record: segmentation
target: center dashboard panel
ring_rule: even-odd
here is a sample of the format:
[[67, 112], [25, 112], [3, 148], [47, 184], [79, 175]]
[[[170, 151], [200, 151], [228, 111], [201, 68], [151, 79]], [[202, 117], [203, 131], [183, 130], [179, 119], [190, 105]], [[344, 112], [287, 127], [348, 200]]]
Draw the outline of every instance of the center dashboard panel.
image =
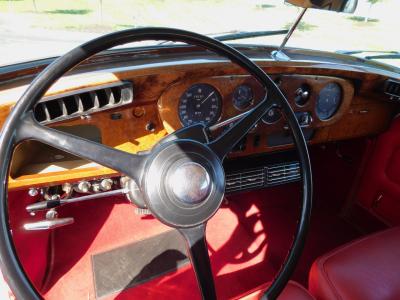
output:
[[[269, 93], [251, 76], [241, 75], [243, 76], [221, 76], [201, 78], [179, 82], [171, 86], [163, 93], [158, 102], [158, 106], [161, 119], [166, 130], [170, 133], [182, 127], [197, 123], [202, 123], [208, 126], [225, 121], [249, 110], [266, 97]], [[339, 121], [348, 111], [351, 105], [354, 94], [354, 88], [351, 82], [347, 80], [328, 76], [288, 75], [280, 75], [272, 77], [288, 99], [298, 119], [307, 140], [317, 142], [329, 139], [329, 133], [325, 130]], [[269, 109], [257, 125], [237, 146], [231, 156], [241, 156], [253, 153], [259, 153], [287, 147], [292, 144], [291, 135], [283, 114], [277, 105]]]
[[[131, 153], [149, 150], [162, 138], [180, 128], [200, 122], [211, 126], [225, 121], [249, 110], [262, 100], [268, 93], [255, 79], [229, 64], [215, 63], [210, 65], [190, 65], [138, 70], [132, 69], [115, 70], [111, 73], [103, 72], [100, 76], [94, 72], [90, 80], [85, 77], [66, 81], [60, 89], [53, 91], [35, 107], [36, 119], [43, 124], [64, 131]], [[263, 67], [286, 96], [302, 127], [305, 137], [310, 145], [377, 134], [386, 129], [393, 115], [393, 104], [380, 99], [372, 80], [366, 81], [360, 87], [360, 74], [335, 70], [315, 70], [311, 68]], [[21, 189], [29, 187], [55, 185], [66, 182], [77, 182], [84, 179], [93, 180], [119, 175], [114, 171], [34, 141], [26, 141], [19, 145], [15, 151], [10, 172], [9, 189]], [[279, 152], [293, 149], [291, 135], [284, 116], [278, 106], [270, 108], [264, 116], [229, 155], [228, 159], [248, 158], [252, 156]], [[294, 168], [298, 175], [298, 169], [295, 160], [290, 160], [287, 167], [278, 161], [274, 165], [264, 166], [260, 172], [266, 176], [268, 170]], [[2, 105], [0, 115], [4, 114], [12, 106]], [[0, 93], [0, 100], [7, 93]], [[238, 180], [232, 179], [232, 185]], [[225, 129], [221, 127], [217, 133]], [[237, 170], [231, 170], [235, 175]]]

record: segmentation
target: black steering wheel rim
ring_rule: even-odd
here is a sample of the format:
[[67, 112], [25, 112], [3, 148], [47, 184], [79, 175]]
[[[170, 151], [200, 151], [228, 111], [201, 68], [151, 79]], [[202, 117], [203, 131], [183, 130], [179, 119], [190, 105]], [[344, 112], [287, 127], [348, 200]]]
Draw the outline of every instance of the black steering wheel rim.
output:
[[41, 297], [27, 277], [17, 257], [9, 226], [7, 196], [7, 184], [12, 152], [19, 141], [18, 132], [19, 125], [32, 110], [36, 102], [40, 99], [56, 80], [83, 61], [99, 52], [118, 45], [136, 41], [151, 40], [164, 40], [177, 41], [195, 45], [212, 51], [226, 58], [239, 65], [253, 76], [275, 97], [279, 99], [282, 108], [287, 118], [299, 156], [302, 175], [302, 183], [303, 191], [300, 217], [294, 240], [288, 255], [280, 270], [269, 288], [263, 296], [267, 299], [274, 299], [280, 294], [287, 283], [298, 261], [305, 243], [306, 234], [308, 230], [312, 203], [312, 184], [311, 167], [306, 142], [296, 118], [287, 100], [278, 87], [265, 72], [249, 59], [238, 51], [231, 47], [209, 37], [188, 31], [166, 28], [142, 28], [138, 29], [130, 29], [109, 34], [90, 41], [74, 49], [57, 59], [36, 77], [17, 103], [4, 124], [0, 138], [0, 156], [3, 160], [0, 170], [0, 259], [0, 266], [6, 280], [17, 299], [41, 299]]

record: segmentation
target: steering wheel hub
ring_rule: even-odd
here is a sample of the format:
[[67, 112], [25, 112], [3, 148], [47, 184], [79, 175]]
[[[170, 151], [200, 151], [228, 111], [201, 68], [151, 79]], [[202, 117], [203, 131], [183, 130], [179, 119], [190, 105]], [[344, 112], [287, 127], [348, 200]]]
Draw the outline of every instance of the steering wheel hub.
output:
[[211, 189], [211, 185], [210, 176], [205, 168], [199, 164], [194, 162], [186, 162], [171, 172], [168, 179], [169, 188], [171, 189], [176, 198], [186, 204], [197, 204], [205, 200], [209, 194]]
[[154, 148], [146, 166], [142, 182], [146, 205], [159, 220], [168, 225], [177, 228], [192, 227], [203, 223], [213, 216], [219, 207], [222, 201], [225, 189], [225, 174], [220, 159], [208, 146], [193, 140], [175, 140], [175, 141], [164, 143]]

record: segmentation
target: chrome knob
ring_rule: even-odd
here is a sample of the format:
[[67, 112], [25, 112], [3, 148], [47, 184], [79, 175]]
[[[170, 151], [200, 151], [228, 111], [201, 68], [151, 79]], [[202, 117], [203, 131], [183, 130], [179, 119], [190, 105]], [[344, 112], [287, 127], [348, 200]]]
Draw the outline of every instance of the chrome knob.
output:
[[99, 183], [96, 183], [92, 184], [92, 190], [94, 193], [98, 193], [102, 191], [101, 187]]
[[38, 189], [34, 188], [30, 188], [28, 191], [28, 195], [31, 197], [34, 197], [38, 195], [39, 193]]
[[104, 191], [108, 191], [112, 189], [113, 181], [112, 179], [103, 179], [100, 184], [100, 188]]
[[310, 98], [311, 92], [311, 88], [307, 85], [305, 84], [296, 90], [295, 95], [295, 100], [296, 104], [301, 105], [299, 106], [305, 105], [309, 98]]
[[75, 188], [76, 192], [81, 193], [88, 193], [90, 189], [91, 185], [90, 182], [86, 181], [82, 181], [78, 183], [79, 184], [74, 187], [74, 190]]
[[62, 190], [68, 195], [70, 195], [72, 192], [73, 188], [71, 184], [69, 183], [64, 183], [62, 186]]
[[169, 178], [168, 183], [171, 190], [176, 197], [176, 198], [186, 204], [197, 204], [205, 200], [209, 194], [211, 189], [211, 182], [210, 177], [207, 171], [204, 167], [197, 163], [192, 162], [188, 162], [183, 164], [173, 171]]

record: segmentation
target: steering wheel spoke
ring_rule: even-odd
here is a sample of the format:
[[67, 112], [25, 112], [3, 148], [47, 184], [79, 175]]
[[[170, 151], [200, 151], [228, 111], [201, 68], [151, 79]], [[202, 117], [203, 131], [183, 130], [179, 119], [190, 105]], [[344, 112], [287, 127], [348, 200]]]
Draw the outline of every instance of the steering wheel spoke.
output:
[[224, 132], [217, 138], [208, 144], [210, 148], [214, 151], [222, 161], [225, 157], [245, 135], [251, 130], [270, 108], [276, 105], [276, 103], [268, 98], [267, 94], [264, 99], [255, 107], [250, 111], [244, 115], [244, 117], [240, 119], [231, 127]]
[[206, 222], [195, 227], [187, 228], [182, 228], [178, 229], [184, 238], [186, 243], [188, 254], [194, 270], [201, 294], [203, 299], [212, 300], [216, 299], [216, 293], [208, 251], [208, 249], [205, 234], [206, 226]]
[[82, 158], [92, 161], [122, 173], [128, 176], [137, 182], [139, 182], [146, 159], [148, 155], [138, 155], [132, 154], [119, 150], [67, 133], [39, 124], [34, 118], [32, 113], [28, 113], [19, 125], [16, 138], [18, 142], [25, 140], [34, 140], [39, 141]]
[[175, 140], [182, 139], [188, 139], [197, 141], [204, 144], [208, 142], [209, 138], [205, 127], [203, 124], [198, 123], [193, 125], [181, 128], [170, 134], [161, 140], [160, 143], [163, 143]]

